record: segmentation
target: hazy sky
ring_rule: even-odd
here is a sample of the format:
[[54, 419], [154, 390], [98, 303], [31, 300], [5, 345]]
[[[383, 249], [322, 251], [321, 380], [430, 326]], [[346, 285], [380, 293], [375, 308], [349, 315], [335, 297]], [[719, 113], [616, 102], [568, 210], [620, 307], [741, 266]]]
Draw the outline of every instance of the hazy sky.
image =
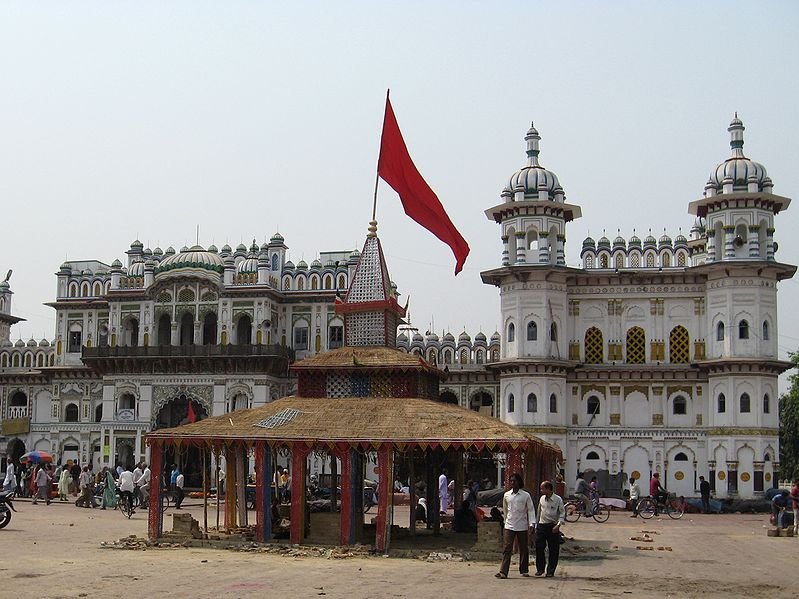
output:
[[[582, 206], [583, 218], [567, 226], [567, 262], [576, 265], [584, 236], [616, 235], [690, 231], [689, 202], [700, 197], [711, 169], [729, 155], [727, 125], [736, 109], [746, 125], [744, 153], [765, 165], [779, 195], [799, 196], [799, 4], [792, 2], [549, 3], [519, 2], [104, 2], [4, 2], [0, 5], [0, 191], [4, 227], [0, 268], [14, 268], [15, 313], [28, 321], [14, 327], [13, 337], [53, 337], [53, 311], [42, 304], [55, 298], [55, 272], [64, 259], [119, 259], [136, 236], [149, 247], [192, 245], [199, 224], [201, 245], [263, 241], [279, 230], [287, 240], [292, 261], [311, 261], [321, 251], [361, 248], [369, 219], [386, 87], [414, 160], [473, 249], [462, 274], [455, 278], [451, 251], [405, 216], [395, 192], [381, 183], [378, 206], [379, 229], [391, 274], [404, 297], [410, 293], [413, 322], [421, 329], [493, 333], [499, 322], [499, 290], [482, 284], [478, 272], [500, 265], [500, 228], [485, 217], [512, 172], [525, 163], [523, 136], [532, 119], [541, 134], [541, 163], [559, 176], [569, 202]], [[799, 280], [781, 283], [779, 347], [783, 353], [799, 347], [799, 325], [790, 308], [799, 304]], [[780, 262], [799, 263], [798, 203], [775, 220]]]

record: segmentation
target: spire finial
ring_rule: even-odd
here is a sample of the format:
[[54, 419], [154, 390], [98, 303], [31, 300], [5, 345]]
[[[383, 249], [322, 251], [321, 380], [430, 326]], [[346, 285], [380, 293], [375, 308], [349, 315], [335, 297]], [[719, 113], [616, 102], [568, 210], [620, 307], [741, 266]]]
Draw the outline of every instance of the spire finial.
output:
[[377, 221], [372, 219], [369, 223], [368, 232], [367, 237], [377, 237]]
[[736, 111], [735, 115], [728, 128], [731, 136], [730, 146], [732, 150], [732, 158], [740, 158], [744, 157], [743, 151], [742, 149], [744, 144], [743, 133], [745, 128]]
[[528, 167], [535, 167], [539, 166], [538, 160], [540, 135], [534, 126], [533, 121], [525, 136], [527, 147], [526, 153], [528, 157]]

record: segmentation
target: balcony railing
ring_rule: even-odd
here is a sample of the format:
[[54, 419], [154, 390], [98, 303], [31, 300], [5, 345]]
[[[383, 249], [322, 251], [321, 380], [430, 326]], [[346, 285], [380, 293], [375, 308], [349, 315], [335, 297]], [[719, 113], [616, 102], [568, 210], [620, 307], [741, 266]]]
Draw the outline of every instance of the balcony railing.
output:
[[179, 358], [194, 357], [203, 358], [226, 357], [273, 357], [293, 359], [293, 351], [289, 348], [280, 344], [264, 345], [249, 344], [245, 345], [170, 345], [148, 346], [82, 347], [82, 358]]
[[8, 411], [8, 419], [24, 418], [28, 417], [28, 410], [27, 406], [9, 406]]

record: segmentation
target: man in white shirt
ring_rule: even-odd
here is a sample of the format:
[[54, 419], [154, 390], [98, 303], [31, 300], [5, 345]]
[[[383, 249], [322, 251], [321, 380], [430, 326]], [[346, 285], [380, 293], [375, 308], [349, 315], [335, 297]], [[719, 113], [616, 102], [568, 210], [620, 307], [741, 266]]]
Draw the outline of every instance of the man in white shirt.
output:
[[133, 473], [129, 469], [125, 468], [119, 475], [118, 483], [121, 496], [123, 501], [126, 501], [128, 506], [131, 511], [133, 510], [133, 493], [135, 489]]
[[439, 477], [438, 485], [439, 487], [439, 508], [440, 514], [445, 515], [449, 505], [449, 500], [447, 470], [442, 469], [442, 473]]
[[176, 478], [175, 491], [175, 509], [181, 509], [181, 505], [184, 497], [184, 475], [180, 470]]
[[6, 456], [7, 464], [6, 472], [3, 484], [3, 491], [12, 491], [16, 490], [17, 484], [15, 473], [15, 468], [11, 456]]
[[518, 541], [519, 555], [519, 570], [522, 576], [528, 576], [529, 566], [529, 535], [533, 533], [535, 526], [535, 510], [532, 499], [529, 493], [522, 489], [523, 479], [519, 473], [513, 473], [512, 478], [512, 488], [503, 495], [503, 508], [505, 521], [503, 535], [503, 558], [499, 572], [494, 576], [503, 579], [507, 578], [514, 546], [514, 541]]
[[151, 471], [147, 464], [143, 462], [141, 465], [143, 469], [141, 477], [138, 480], [138, 491], [140, 498], [140, 503], [144, 508], [148, 505], [151, 476]]
[[[535, 544], [536, 552], [536, 569], [535, 576], [553, 577], [558, 563], [560, 542], [560, 527], [565, 523], [565, 510], [562, 498], [554, 493], [554, 484], [550, 481], [543, 481], [540, 486], [541, 495], [539, 505]], [[549, 564], [546, 563], [545, 550], [548, 546], [549, 552]]]
[[639, 484], [634, 475], [631, 475], [629, 481], [630, 479], [630, 502], [633, 513], [630, 517], [635, 518], [638, 516], [638, 504], [640, 496], [640, 488]]
[[134, 486], [138, 485], [139, 483], [139, 479], [141, 478], [142, 474], [142, 470], [141, 465], [137, 463], [133, 471], [132, 470]]

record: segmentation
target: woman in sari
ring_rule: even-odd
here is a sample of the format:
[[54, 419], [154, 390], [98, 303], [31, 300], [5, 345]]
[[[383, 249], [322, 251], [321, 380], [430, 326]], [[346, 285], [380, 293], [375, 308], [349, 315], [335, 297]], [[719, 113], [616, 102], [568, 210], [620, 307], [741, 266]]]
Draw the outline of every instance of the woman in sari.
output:
[[115, 508], [117, 503], [116, 484], [110, 470], [106, 466], [104, 469], [105, 486], [102, 497], [102, 509], [106, 509], [106, 507]]
[[68, 467], [62, 469], [60, 477], [58, 481], [58, 487], [59, 497], [60, 501], [68, 501], [67, 496], [69, 492], [69, 488], [72, 478]]

